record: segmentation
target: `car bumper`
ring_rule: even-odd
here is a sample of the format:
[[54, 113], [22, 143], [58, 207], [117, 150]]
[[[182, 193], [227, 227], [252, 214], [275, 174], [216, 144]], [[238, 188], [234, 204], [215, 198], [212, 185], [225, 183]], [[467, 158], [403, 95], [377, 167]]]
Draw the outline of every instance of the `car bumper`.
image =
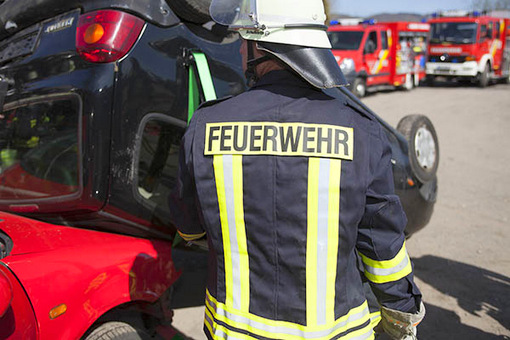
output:
[[426, 63], [426, 75], [443, 76], [468, 77], [476, 77], [479, 72], [478, 63], [475, 61], [469, 61], [471, 62], [457, 63]]

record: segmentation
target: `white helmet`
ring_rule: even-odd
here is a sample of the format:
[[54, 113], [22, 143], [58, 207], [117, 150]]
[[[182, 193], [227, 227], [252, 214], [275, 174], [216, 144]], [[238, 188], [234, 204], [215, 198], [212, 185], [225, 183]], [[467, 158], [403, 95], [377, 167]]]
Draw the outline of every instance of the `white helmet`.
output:
[[244, 39], [267, 42], [322, 48], [332, 48], [326, 32], [327, 28], [324, 24], [326, 17], [322, 0], [213, 0], [210, 7], [211, 18], [218, 23], [238, 31]]
[[210, 14], [213, 20], [219, 24], [228, 26], [228, 28], [239, 32], [244, 39], [256, 41], [258, 49], [268, 52], [281, 60], [314, 86], [320, 88], [328, 88], [346, 85], [345, 79], [331, 51], [331, 45], [326, 32], [328, 27], [324, 25], [326, 17], [322, 0], [212, 0], [210, 8]]

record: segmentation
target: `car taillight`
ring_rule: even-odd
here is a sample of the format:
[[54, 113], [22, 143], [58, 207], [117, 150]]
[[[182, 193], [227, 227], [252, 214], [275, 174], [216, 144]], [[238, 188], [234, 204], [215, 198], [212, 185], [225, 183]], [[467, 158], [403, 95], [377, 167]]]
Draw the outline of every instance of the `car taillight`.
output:
[[118, 60], [127, 54], [138, 38], [144, 25], [144, 21], [130, 14], [124, 12], [112, 10], [100, 10], [80, 15], [76, 36], [76, 48], [81, 57], [88, 61], [98, 63], [103, 63], [112, 62]]
[[0, 318], [4, 316], [5, 313], [8, 309], [11, 303], [13, 296], [13, 291], [12, 286], [7, 276], [0, 270]]

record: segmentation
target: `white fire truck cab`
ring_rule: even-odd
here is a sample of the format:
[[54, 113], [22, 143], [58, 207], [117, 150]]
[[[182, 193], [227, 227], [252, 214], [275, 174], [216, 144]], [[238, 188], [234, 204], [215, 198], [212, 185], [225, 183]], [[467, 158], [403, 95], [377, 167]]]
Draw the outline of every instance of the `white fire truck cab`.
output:
[[428, 60], [426, 64], [427, 81], [433, 86], [436, 77], [476, 82], [481, 87], [485, 87], [495, 80], [502, 80], [506, 83], [510, 83], [510, 19], [498, 18], [475, 12], [465, 13], [457, 12], [435, 15], [429, 21], [431, 27], [428, 48]]

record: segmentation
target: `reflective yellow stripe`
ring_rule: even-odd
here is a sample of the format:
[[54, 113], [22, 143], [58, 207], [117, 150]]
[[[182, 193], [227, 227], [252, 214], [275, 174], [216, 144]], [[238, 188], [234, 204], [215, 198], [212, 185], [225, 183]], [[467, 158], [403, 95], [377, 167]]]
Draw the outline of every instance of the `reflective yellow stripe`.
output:
[[379, 311], [371, 313], [370, 312], [371, 327], [374, 328], [378, 325], [381, 320], [381, 312]]
[[381, 70], [383, 66], [384, 61], [386, 60], [389, 54], [389, 50], [384, 50], [380, 52], [382, 52], [382, 55], [376, 64], [375, 72], [372, 73], [377, 74], [381, 71]]
[[205, 325], [214, 340], [219, 339], [233, 339], [246, 340], [257, 339], [242, 333], [236, 332], [216, 323], [213, 318], [210, 311], [206, 309], [205, 312]]
[[370, 320], [367, 302], [357, 307], [353, 308], [345, 315], [334, 321], [333, 323], [321, 326], [306, 326], [289, 322], [266, 319], [256, 315], [232, 309], [223, 304], [218, 302], [206, 290], [206, 311], [217, 320], [242, 331], [250, 332], [255, 335], [270, 338], [294, 340], [306, 339], [323, 340], [330, 339], [340, 334], [365, 324], [368, 324], [359, 331], [350, 333], [339, 339], [372, 339], [372, 332], [369, 321]]
[[223, 156], [218, 155], [213, 157], [213, 164], [217, 189], [217, 195], [219, 204], [219, 208], [223, 243], [223, 253], [225, 261], [225, 276], [226, 298], [226, 305], [233, 306], [233, 294], [232, 287], [233, 289], [232, 262], [230, 244], [230, 239], [228, 221], [226, 202], [224, 177], [223, 162]]
[[406, 276], [412, 272], [412, 268], [410, 259], [406, 250], [405, 241], [402, 247], [398, 254], [393, 259], [381, 261], [377, 261], [369, 258], [361, 253], [362, 260], [365, 267], [365, 276], [371, 281], [375, 283], [384, 283], [396, 281]]
[[401, 249], [393, 259], [380, 261], [373, 260], [366, 256], [362, 254], [360, 254], [362, 258], [364, 263], [372, 267], [379, 268], [384, 268], [386, 269], [391, 268], [399, 264], [407, 255], [406, 247], [405, 246], [405, 241]]
[[205, 236], [206, 233], [205, 232], [200, 234], [187, 234], [183, 233], [180, 231], [178, 231], [179, 235], [186, 241], [192, 241], [200, 238], [204, 236]]
[[338, 339], [345, 340], [371, 340], [375, 339], [375, 335], [373, 331], [371, 324], [368, 325], [356, 331], [350, 333], [343, 337], [342, 337]]
[[250, 287], [249, 282], [249, 263], [245, 225], [244, 216], [243, 193], [243, 181], [242, 156], [238, 155], [233, 156], [233, 171], [234, 191], [235, 213], [236, 229], [238, 246], [240, 267], [241, 301], [241, 310], [247, 312], [249, 308]]
[[307, 230], [306, 270], [307, 326], [321, 325], [333, 322], [335, 318], [335, 300], [337, 265], [339, 229], [340, 186], [341, 166], [341, 160], [318, 158], [310, 158], [308, 175]]
[[341, 168], [341, 160], [331, 160], [330, 169], [329, 197], [328, 220], [328, 248], [327, 271], [326, 311], [327, 323], [333, 322], [335, 318], [335, 298], [336, 284], [337, 266], [339, 239], [340, 190]]
[[311, 326], [317, 324], [317, 272], [316, 274], [317, 266], [318, 216], [318, 189], [320, 158], [309, 158], [308, 181], [308, 190], [307, 194], [308, 198], [307, 207], [307, 237], [306, 260], [306, 299], [307, 325]]

